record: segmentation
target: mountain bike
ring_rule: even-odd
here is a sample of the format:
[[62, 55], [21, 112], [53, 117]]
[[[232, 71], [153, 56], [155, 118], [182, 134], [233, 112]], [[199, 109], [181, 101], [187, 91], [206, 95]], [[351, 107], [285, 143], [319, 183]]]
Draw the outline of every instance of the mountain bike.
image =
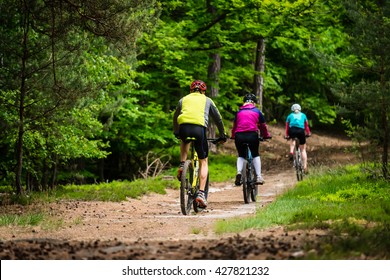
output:
[[[183, 215], [189, 215], [192, 208], [197, 213], [203, 210], [204, 208], [199, 206], [195, 199], [199, 190], [199, 160], [196, 150], [195, 152], [194, 141], [195, 139], [189, 137], [190, 145], [190, 159], [187, 159], [184, 164], [183, 169], [181, 176], [180, 193], [180, 201], [181, 211]], [[205, 195], [206, 200], [208, 196], [209, 184], [209, 174], [207, 174], [207, 178], [204, 192]], [[207, 140], [214, 144], [217, 144], [223, 140], [220, 138], [211, 138]]]
[[[295, 137], [291, 139], [294, 143], [293, 158], [293, 166], [295, 169], [296, 173], [296, 177], [298, 181], [304, 180], [303, 179], [304, 173], [304, 169], [300, 147], [299, 140], [297, 137]], [[292, 138], [287, 137], [286, 139], [288, 140]], [[309, 137], [307, 134], [305, 137]]]
[[[246, 204], [250, 203], [250, 199], [251, 200], [256, 203], [256, 199], [258, 194], [258, 184], [256, 184], [256, 176], [254, 167], [253, 162], [253, 158], [248, 143], [244, 143], [244, 144], [246, 148], [246, 155], [243, 167], [242, 178], [242, 184], [244, 201]], [[259, 139], [260, 141], [264, 141], [264, 139], [260, 137]]]

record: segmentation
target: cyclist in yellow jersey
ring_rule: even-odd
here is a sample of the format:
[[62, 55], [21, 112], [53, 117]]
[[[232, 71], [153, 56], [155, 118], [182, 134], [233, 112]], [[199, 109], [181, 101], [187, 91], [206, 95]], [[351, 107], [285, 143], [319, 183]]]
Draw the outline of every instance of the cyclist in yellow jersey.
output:
[[173, 119], [174, 133], [176, 137], [181, 139], [180, 150], [180, 158], [181, 162], [178, 171], [177, 179], [181, 180], [181, 175], [183, 166], [188, 154], [190, 142], [185, 140], [190, 137], [195, 139], [194, 144], [195, 149], [198, 155], [200, 166], [200, 181], [199, 192], [197, 195], [196, 200], [201, 207], [207, 207], [207, 201], [205, 197], [204, 191], [206, 183], [208, 171], [208, 145], [206, 132], [209, 122], [209, 115], [213, 119], [218, 129], [220, 135], [220, 139], [226, 142], [227, 138], [221, 116], [213, 101], [205, 95], [207, 87], [203, 81], [199, 80], [196, 80], [191, 83], [189, 94], [179, 100]]

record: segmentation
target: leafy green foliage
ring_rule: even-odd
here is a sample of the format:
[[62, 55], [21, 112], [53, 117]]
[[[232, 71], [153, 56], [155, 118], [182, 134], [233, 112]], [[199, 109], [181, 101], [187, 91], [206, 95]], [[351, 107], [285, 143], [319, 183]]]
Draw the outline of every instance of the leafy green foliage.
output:
[[[341, 6], [334, 3], [318, 1], [314, 3], [310, 1], [233, 1], [225, 0], [206, 7], [204, 2], [192, 1], [181, 3], [174, 1], [166, 1], [158, 26], [151, 35], [144, 35], [142, 42], [142, 51], [139, 56], [139, 70], [144, 72], [136, 80], [149, 90], [151, 99], [158, 95], [155, 89], [160, 89], [170, 97], [164, 103], [171, 109], [180, 95], [187, 91], [188, 86], [193, 78], [202, 78], [208, 83], [206, 70], [210, 53], [218, 53], [222, 59], [222, 68], [219, 74], [219, 96], [217, 100], [226, 119], [232, 119], [232, 107], [240, 105], [242, 94], [252, 88], [254, 72], [253, 64], [257, 39], [261, 37], [266, 39], [266, 72], [262, 73], [265, 80], [265, 109], [269, 114], [270, 119], [284, 119], [286, 110], [294, 102], [302, 103], [312, 117], [314, 123], [333, 123], [335, 119], [334, 97], [329, 90], [329, 84], [349, 77], [350, 72], [344, 71], [340, 74], [332, 56], [342, 61], [346, 55], [346, 37], [340, 26], [342, 15]], [[213, 13], [206, 12], [212, 8], [216, 11]], [[160, 73], [168, 73], [167, 77]]]
[[[0, 74], [1, 91], [0, 98], [1, 113], [4, 118], [0, 125], [9, 128], [0, 144], [6, 156], [1, 163], [1, 174], [5, 182], [9, 183], [11, 175], [15, 177], [17, 191], [21, 192], [22, 179], [27, 187], [32, 189], [47, 188], [50, 180], [55, 185], [57, 169], [63, 164], [83, 159], [108, 157], [107, 139], [102, 139], [103, 125], [97, 120], [103, 105], [111, 102], [110, 96], [128, 88], [116, 87], [125, 81], [127, 85], [134, 86], [130, 83], [132, 76], [131, 65], [135, 50], [134, 43], [142, 31], [149, 29], [158, 13], [159, 8], [154, 1], [85, 1], [81, 4], [71, 4], [66, 1], [58, 1], [49, 4], [43, 1], [36, 1], [23, 3], [5, 0], [0, 3], [0, 10], [5, 13], [1, 20], [0, 38], [2, 63]], [[17, 172], [13, 171], [15, 164]]]
[[[356, 57], [352, 66], [354, 70], [354, 79], [349, 82], [335, 89], [341, 98], [342, 104], [341, 114], [349, 120], [345, 120], [348, 125], [349, 132], [357, 141], [361, 142], [362, 138], [368, 139], [374, 146], [379, 145], [381, 149], [380, 155], [376, 149], [369, 150], [369, 154], [380, 158], [369, 158], [369, 161], [381, 162], [381, 169], [382, 177], [389, 179], [389, 163], [388, 158], [390, 138], [389, 120], [390, 88], [390, 70], [389, 66], [390, 58], [389, 40], [390, 36], [390, 32], [389, 15], [390, 7], [387, 1], [382, 2], [368, 1], [357, 2], [353, 1], [346, 1], [346, 14], [350, 22], [347, 31], [350, 35], [352, 52]], [[366, 28], [375, 24], [376, 28]]]
[[[375, 84], [379, 65], [389, 65], [385, 49], [388, 36], [383, 36], [372, 45], [365, 43], [377, 37], [377, 31], [359, 32], [369, 25], [366, 18], [353, 17], [342, 3], [335, 1], [243, 0], [201, 1], [119, 1], [88, 0], [73, 6], [67, 1], [56, 1], [51, 7], [44, 1], [34, 1], [23, 7], [19, 2], [7, 0], [1, 2], [0, 37], [1, 62], [0, 73], [0, 127], [4, 132], [0, 141], [0, 150], [3, 156], [0, 162], [0, 183], [9, 184], [20, 181], [27, 189], [40, 190], [55, 186], [62, 179], [87, 178], [98, 181], [122, 179], [134, 180], [145, 167], [144, 157], [151, 151], [158, 155], [178, 156], [172, 147], [178, 145], [172, 134], [172, 113], [181, 97], [188, 93], [189, 84], [194, 79], [203, 79], [209, 87], [218, 87], [218, 96], [215, 101], [227, 125], [231, 122], [245, 92], [253, 90], [255, 74], [264, 77], [264, 109], [267, 121], [284, 122], [290, 103], [300, 102], [313, 125], [334, 123], [338, 118], [336, 107], [342, 97], [353, 96], [352, 100], [366, 100], [370, 95], [380, 98], [382, 106], [388, 104], [387, 84]], [[359, 77], [368, 72], [355, 72], [350, 68], [340, 66], [355, 63], [367, 69], [375, 69], [375, 74], [369, 74], [366, 83], [340, 95], [336, 84], [348, 84], [352, 73]], [[261, 38], [265, 40], [265, 73], [256, 73], [254, 65], [257, 42]], [[387, 11], [367, 0], [369, 11], [376, 15], [383, 13], [383, 19], [375, 17], [384, 35], [387, 29]], [[213, 60], [213, 55], [221, 56], [221, 67], [216, 85], [207, 68]], [[379, 104], [362, 101], [368, 107], [359, 109], [368, 123], [378, 123], [378, 117], [370, 110]], [[348, 38], [362, 39], [365, 48], [355, 49]], [[382, 143], [386, 135], [378, 134], [377, 143]], [[345, 99], [347, 109], [355, 107]], [[381, 130], [381, 126], [375, 126], [376, 132]], [[360, 120], [361, 115], [351, 117]], [[383, 59], [381, 64], [376, 57]]]

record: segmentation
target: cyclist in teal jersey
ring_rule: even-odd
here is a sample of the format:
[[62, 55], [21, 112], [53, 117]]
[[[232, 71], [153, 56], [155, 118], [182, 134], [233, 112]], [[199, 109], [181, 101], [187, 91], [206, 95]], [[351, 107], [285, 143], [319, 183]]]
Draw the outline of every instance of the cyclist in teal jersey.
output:
[[291, 112], [288, 116], [286, 120], [286, 124], [285, 139], [291, 139], [290, 144], [290, 152], [289, 156], [292, 161], [293, 156], [294, 146], [293, 138], [298, 138], [299, 140], [300, 147], [304, 169], [305, 174], [308, 170], [307, 165], [306, 138], [306, 137], [310, 137], [311, 133], [309, 126], [307, 117], [301, 110], [301, 106], [298, 104], [293, 104], [291, 108]]

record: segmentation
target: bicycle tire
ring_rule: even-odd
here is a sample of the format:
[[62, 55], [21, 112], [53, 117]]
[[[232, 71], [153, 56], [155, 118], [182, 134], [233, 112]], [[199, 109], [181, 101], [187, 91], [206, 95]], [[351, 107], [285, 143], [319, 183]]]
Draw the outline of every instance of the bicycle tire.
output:
[[[194, 198], [193, 203], [193, 208], [196, 213], [203, 211], [206, 208], [202, 207], [199, 207], [198, 203], [197, 203]], [[206, 182], [205, 186], [205, 190], [204, 190], [206, 201], [208, 197], [209, 185], [209, 175], [208, 173]], [[198, 186], [196, 191], [197, 192], [199, 188], [199, 184], [196, 185]]]
[[255, 173], [254, 167], [252, 164], [252, 178], [254, 179], [250, 181], [252, 181], [251, 185], [251, 189], [250, 194], [252, 202], [256, 202], [257, 197], [258, 193], [258, 185], [254, 183]]
[[303, 180], [303, 172], [302, 161], [300, 151], [297, 150], [295, 153], [295, 159], [296, 163], [295, 164], [297, 180], [299, 181]]
[[242, 179], [242, 185], [243, 191], [244, 203], [247, 204], [250, 202], [250, 179], [251, 179], [249, 175], [248, 163], [245, 159], [243, 166]]
[[193, 204], [195, 193], [196, 192], [192, 189], [193, 175], [194, 171], [190, 160], [186, 160], [183, 167], [183, 171], [181, 176], [180, 195], [180, 202], [181, 210], [183, 215], [189, 215]]

